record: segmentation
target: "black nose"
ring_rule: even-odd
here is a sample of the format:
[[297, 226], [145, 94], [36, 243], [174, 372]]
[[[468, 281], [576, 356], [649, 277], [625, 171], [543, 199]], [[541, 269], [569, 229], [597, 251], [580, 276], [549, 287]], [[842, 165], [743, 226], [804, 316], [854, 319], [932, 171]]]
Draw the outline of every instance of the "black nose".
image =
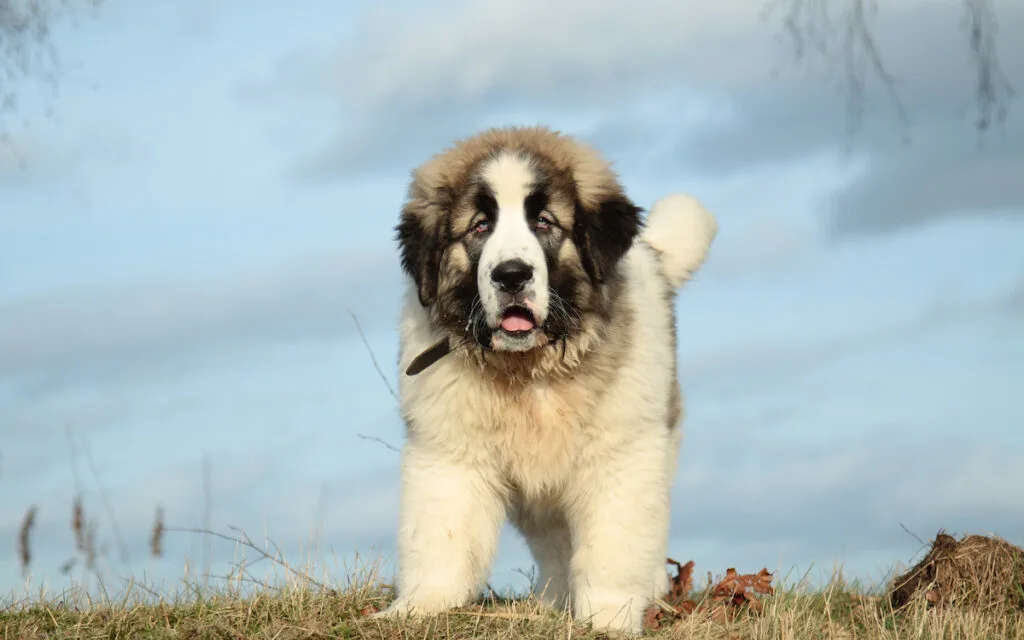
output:
[[504, 291], [511, 293], [517, 292], [522, 289], [526, 282], [530, 280], [533, 275], [533, 271], [532, 267], [523, 261], [518, 259], [514, 259], [505, 261], [497, 265], [491, 272], [491, 279]]

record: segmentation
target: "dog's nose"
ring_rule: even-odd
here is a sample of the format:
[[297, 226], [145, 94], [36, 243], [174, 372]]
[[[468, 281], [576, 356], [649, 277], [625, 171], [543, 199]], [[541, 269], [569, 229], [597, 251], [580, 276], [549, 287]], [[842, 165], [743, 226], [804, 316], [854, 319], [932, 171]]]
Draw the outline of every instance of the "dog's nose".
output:
[[502, 290], [510, 293], [514, 293], [520, 291], [528, 280], [529, 281], [533, 275], [533, 268], [522, 260], [518, 259], [512, 259], [500, 263], [491, 271], [491, 278]]

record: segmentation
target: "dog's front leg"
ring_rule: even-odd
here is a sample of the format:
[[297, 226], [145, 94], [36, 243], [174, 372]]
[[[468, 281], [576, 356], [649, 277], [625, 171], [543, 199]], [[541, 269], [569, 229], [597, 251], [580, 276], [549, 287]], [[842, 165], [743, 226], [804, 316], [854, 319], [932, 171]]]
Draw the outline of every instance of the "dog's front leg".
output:
[[671, 474], [665, 463], [665, 443], [651, 437], [649, 442], [635, 442], [633, 450], [620, 452], [601, 466], [579, 475], [572, 507], [568, 512], [574, 547], [570, 567], [572, 583], [574, 616], [590, 621], [596, 630], [641, 633], [645, 610], [661, 585], [651, 581], [658, 570], [663, 572], [670, 519], [669, 499]]
[[428, 615], [469, 603], [484, 586], [506, 514], [506, 501], [495, 480], [493, 470], [471, 465], [409, 441], [403, 449], [400, 519], [398, 538], [399, 563], [397, 581], [398, 598], [380, 616], [412, 614]]

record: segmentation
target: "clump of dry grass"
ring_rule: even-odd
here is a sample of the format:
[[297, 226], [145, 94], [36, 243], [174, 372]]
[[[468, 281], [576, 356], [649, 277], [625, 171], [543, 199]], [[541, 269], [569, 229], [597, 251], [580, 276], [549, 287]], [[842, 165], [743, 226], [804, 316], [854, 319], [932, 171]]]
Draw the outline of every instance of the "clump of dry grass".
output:
[[966, 535], [960, 541], [940, 530], [927, 553], [916, 565], [894, 580], [890, 596], [893, 606], [899, 609], [921, 600], [926, 606], [945, 607], [953, 606], [994, 611], [1024, 611], [1024, 550], [1000, 538], [977, 535]]

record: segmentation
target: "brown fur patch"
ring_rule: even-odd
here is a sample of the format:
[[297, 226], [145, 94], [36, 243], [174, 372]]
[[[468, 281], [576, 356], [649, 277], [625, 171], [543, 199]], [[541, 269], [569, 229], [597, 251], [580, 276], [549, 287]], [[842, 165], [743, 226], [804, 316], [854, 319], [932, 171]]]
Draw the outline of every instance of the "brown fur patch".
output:
[[579, 141], [545, 127], [511, 127], [490, 129], [474, 136], [457, 141], [452, 146], [431, 158], [414, 172], [414, 185], [419, 185], [422, 192], [448, 191], [452, 195], [467, 191], [469, 180], [481, 162], [504, 150], [524, 152], [544, 163], [557, 187], [565, 188], [574, 185], [578, 199], [586, 208], [595, 208], [604, 200], [621, 193], [621, 187], [609, 163], [603, 159], [597, 151]]

